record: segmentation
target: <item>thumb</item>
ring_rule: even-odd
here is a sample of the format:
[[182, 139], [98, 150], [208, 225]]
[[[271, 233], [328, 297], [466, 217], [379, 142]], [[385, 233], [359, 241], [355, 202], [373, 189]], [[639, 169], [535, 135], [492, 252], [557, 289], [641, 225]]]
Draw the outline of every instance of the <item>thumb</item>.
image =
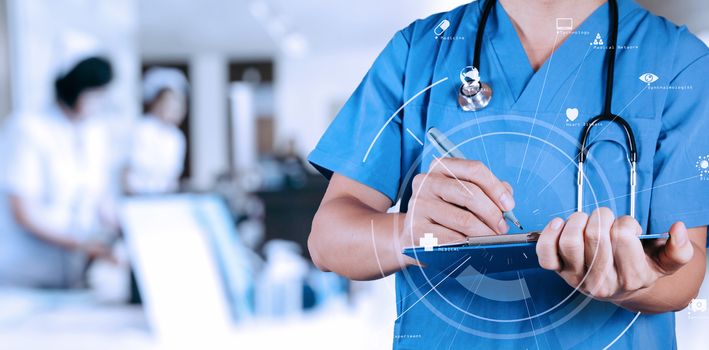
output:
[[692, 258], [694, 254], [694, 249], [689, 237], [688, 231], [683, 222], [676, 222], [671, 227], [669, 231], [670, 238], [658, 254], [658, 263], [661, 269], [667, 274], [671, 274], [689, 262]]

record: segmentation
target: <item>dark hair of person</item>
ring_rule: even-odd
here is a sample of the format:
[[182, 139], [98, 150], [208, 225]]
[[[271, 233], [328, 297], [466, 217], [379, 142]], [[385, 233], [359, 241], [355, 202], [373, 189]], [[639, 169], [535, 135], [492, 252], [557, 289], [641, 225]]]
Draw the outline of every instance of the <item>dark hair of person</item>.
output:
[[112, 66], [108, 60], [100, 57], [91, 57], [81, 61], [73, 67], [70, 71], [63, 75], [58, 77], [55, 82], [55, 91], [57, 100], [66, 106], [73, 109], [75, 108], [80, 95], [84, 92], [91, 89], [104, 87], [112, 80], [113, 76]]

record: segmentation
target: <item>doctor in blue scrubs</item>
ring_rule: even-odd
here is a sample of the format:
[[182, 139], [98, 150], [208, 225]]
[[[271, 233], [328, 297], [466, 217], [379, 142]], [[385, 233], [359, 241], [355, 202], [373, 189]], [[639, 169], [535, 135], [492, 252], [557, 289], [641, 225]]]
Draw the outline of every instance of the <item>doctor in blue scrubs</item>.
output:
[[[494, 91], [487, 107], [465, 112], [456, 101], [466, 67], [473, 63], [473, 53], [484, 1], [478, 1], [417, 21], [395, 34], [308, 158], [331, 182], [315, 217], [309, 241], [310, 253], [318, 267], [357, 280], [377, 279], [396, 272], [397, 315], [393, 337], [394, 349], [676, 349], [674, 314], [697, 296], [705, 271], [706, 226], [709, 222], [709, 136], [709, 103], [706, 99], [709, 73], [709, 49], [685, 28], [649, 13], [631, 0], [617, 1], [618, 27], [611, 111], [626, 120], [637, 142], [637, 178], [635, 216], [631, 218], [629, 147], [620, 124], [604, 122], [590, 130], [584, 176], [585, 196], [577, 205], [577, 166], [580, 137], [588, 120], [604, 112], [613, 1], [591, 0], [500, 0], [492, 5], [481, 40], [479, 76]], [[406, 246], [458, 242], [470, 236], [499, 235], [541, 230], [536, 250], [540, 268], [492, 273], [453, 260], [449, 269], [426, 267], [400, 253]], [[425, 135], [432, 126], [441, 130], [467, 159], [441, 158]], [[524, 232], [506, 221], [501, 212], [513, 210], [524, 226]], [[638, 234], [669, 233], [671, 238], [641, 243]], [[489, 264], [505, 264], [491, 256]]]

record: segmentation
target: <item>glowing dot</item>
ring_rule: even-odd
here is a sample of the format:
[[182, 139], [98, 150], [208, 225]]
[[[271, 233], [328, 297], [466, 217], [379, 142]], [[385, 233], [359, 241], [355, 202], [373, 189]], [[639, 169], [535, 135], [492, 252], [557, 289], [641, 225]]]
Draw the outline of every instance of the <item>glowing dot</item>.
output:
[[707, 160], [702, 160], [699, 165], [700, 165], [700, 168], [704, 169], [708, 169], [709, 167], [709, 161]]

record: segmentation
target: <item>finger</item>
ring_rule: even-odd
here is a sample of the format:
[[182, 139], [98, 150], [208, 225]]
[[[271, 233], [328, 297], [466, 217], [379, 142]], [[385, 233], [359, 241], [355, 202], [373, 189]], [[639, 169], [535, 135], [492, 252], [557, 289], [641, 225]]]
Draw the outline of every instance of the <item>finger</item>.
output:
[[497, 177], [480, 161], [459, 159], [455, 158], [444, 158], [432, 163], [432, 167], [431, 172], [436, 172], [452, 178], [473, 183], [480, 187], [487, 196], [497, 205], [500, 210], [507, 211], [512, 210], [515, 205], [512, 195]]
[[558, 251], [558, 242], [564, 223], [563, 219], [559, 218], [555, 218], [546, 225], [540, 236], [536, 246], [536, 251], [539, 261], [541, 267], [548, 270], [557, 271], [561, 270], [561, 263]]
[[576, 212], [568, 218], [560, 237], [558, 247], [562, 263], [562, 272], [564, 272], [566, 277], [575, 277], [574, 281], [579, 282], [583, 276], [585, 270], [584, 265], [584, 242], [583, 233], [588, 219], [588, 215], [582, 212]]
[[688, 263], [692, 258], [694, 254], [694, 248], [690, 240], [688, 231], [683, 222], [676, 222], [671, 227], [669, 232], [670, 238], [665, 246], [659, 251], [657, 259], [659, 266], [664, 274], [670, 274], [676, 271], [680, 268]]
[[[438, 175], [432, 178], [432, 190], [441, 200], [467, 209], [479, 219], [474, 221], [482, 222], [488, 229], [483, 230], [491, 234], [502, 234], [508, 231], [509, 227], [500, 210], [480, 188], [474, 184], [464, 181], [460, 181]], [[440, 216], [435, 220], [439, 221]], [[445, 211], [441, 214], [446, 215]], [[479, 227], [476, 224], [475, 228]]]
[[618, 282], [613, 267], [613, 255], [610, 237], [610, 231], [614, 220], [614, 216], [611, 210], [605, 207], [601, 207], [593, 211], [586, 224], [584, 235], [584, 261], [588, 272], [584, 281], [585, 289], [591, 292], [592, 295], [600, 297], [607, 297], [607, 295], [603, 295], [604, 290], [611, 290], [605, 287], [615, 287], [615, 282], [613, 286], [608, 285], [609, 281]]
[[650, 272], [648, 268], [646, 256], [641, 242], [637, 237], [642, 233], [642, 229], [637, 220], [629, 216], [624, 216], [615, 220], [611, 229], [611, 243], [613, 247], [614, 263], [620, 285], [626, 291], [634, 291], [643, 287], [648, 284], [651, 278]]
[[505, 187], [510, 193], [512, 195], [514, 195], [514, 191], [512, 185], [505, 181], [502, 181], [502, 183]]
[[498, 233], [492, 229], [470, 210], [461, 208], [451, 204], [447, 201], [433, 201], [428, 205], [426, 214], [429, 219], [437, 224], [468, 236], [477, 236], [494, 235]]

